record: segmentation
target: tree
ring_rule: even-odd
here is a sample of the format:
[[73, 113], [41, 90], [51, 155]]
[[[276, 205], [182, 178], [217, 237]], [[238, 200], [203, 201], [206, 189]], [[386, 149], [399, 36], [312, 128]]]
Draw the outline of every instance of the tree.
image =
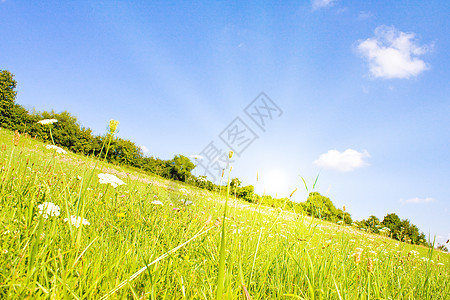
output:
[[332, 202], [328, 197], [323, 196], [317, 192], [310, 192], [307, 201], [302, 203], [304, 211], [305, 211], [310, 215], [314, 217], [334, 222], [338, 220], [339, 211], [336, 208]]
[[237, 197], [249, 202], [253, 202], [254, 189], [255, 188], [251, 185], [243, 187], [238, 187], [237, 190]]
[[170, 174], [172, 179], [185, 182], [186, 181], [192, 176], [191, 172], [195, 167], [195, 166], [188, 157], [184, 156], [180, 154], [175, 156], [171, 163]]
[[15, 78], [13, 74], [6, 70], [1, 70], [0, 73], [0, 126], [6, 128], [11, 128], [12, 122], [12, 112], [15, 104], [15, 100], [17, 93], [15, 90], [17, 82], [12, 78]]
[[361, 227], [362, 228], [366, 229], [369, 232], [375, 233], [379, 233], [380, 222], [378, 218], [376, 216], [372, 215], [366, 220], [364, 218], [362, 221], [358, 222]]
[[391, 213], [387, 215], [386, 215], [381, 223], [384, 226], [390, 229], [390, 230], [393, 235], [393, 237], [396, 237], [398, 234], [400, 229], [401, 223], [401, 221], [399, 217], [395, 213]]
[[424, 234], [419, 232], [419, 230], [417, 226], [411, 223], [408, 219], [401, 220], [394, 212], [385, 216], [381, 224], [390, 229], [392, 238], [396, 239], [400, 241], [408, 242], [414, 244], [422, 244], [427, 245]]
[[338, 220], [343, 221], [343, 223], [348, 225], [352, 224], [353, 221], [351, 217], [350, 213], [344, 211], [340, 209], [337, 209], [337, 216]]

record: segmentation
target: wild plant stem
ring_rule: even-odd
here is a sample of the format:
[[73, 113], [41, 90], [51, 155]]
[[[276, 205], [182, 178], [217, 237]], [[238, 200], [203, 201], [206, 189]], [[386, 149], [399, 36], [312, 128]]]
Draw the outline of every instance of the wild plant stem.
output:
[[53, 139], [51, 127], [49, 127], [50, 131], [50, 134], [53, 145], [55, 145], [54, 139]]
[[104, 160], [106, 163], [107, 156], [109, 149], [112, 138], [112, 134], [109, 134], [109, 140], [105, 155]]
[[229, 195], [230, 185], [230, 181], [231, 167], [230, 167], [228, 176], [227, 185], [226, 201], [225, 202], [224, 212], [222, 226], [222, 233], [220, 245], [219, 256], [219, 265], [217, 283], [216, 300], [218, 300], [222, 299], [224, 286], [225, 264], [225, 249], [226, 239], [225, 224], [226, 220], [227, 210]]

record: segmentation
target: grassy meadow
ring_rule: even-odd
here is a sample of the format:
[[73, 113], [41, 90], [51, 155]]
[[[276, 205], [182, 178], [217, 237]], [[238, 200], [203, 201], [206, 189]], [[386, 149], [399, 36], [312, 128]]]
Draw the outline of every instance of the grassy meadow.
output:
[[[450, 254], [393, 240], [377, 235], [371, 235], [347, 226], [340, 226], [287, 211], [254, 205], [230, 198], [227, 203], [227, 216], [223, 219], [226, 200], [224, 196], [145, 174], [133, 169], [107, 164], [100, 160], [69, 153], [60, 153], [42, 143], [25, 136], [14, 139], [14, 133], [0, 128], [0, 299], [216, 299], [218, 287], [223, 287], [222, 299], [450, 299]], [[99, 173], [113, 175], [124, 182], [100, 183]], [[223, 272], [219, 272], [220, 256], [224, 263]]]

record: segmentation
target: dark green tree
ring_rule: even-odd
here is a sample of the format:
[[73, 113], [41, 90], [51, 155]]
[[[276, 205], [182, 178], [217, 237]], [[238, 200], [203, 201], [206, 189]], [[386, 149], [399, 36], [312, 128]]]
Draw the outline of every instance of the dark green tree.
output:
[[248, 186], [240, 187], [237, 188], [236, 196], [244, 200], [249, 202], [253, 202], [254, 191], [254, 187], [251, 185]]
[[339, 221], [343, 221], [345, 225], [346, 224], [348, 225], [352, 224], [353, 221], [351, 217], [351, 214], [347, 212], [345, 212], [341, 209], [337, 209], [337, 218]]
[[[310, 192], [307, 201], [302, 203], [304, 211], [305, 211], [310, 215], [314, 217], [330, 221], [336, 222], [339, 218], [338, 216], [339, 212], [329, 198], [324, 196], [317, 192]], [[342, 210], [341, 213], [342, 215]]]
[[401, 223], [401, 221], [399, 217], [395, 213], [391, 213], [386, 215], [381, 223], [381, 225], [385, 226], [385, 227], [389, 228], [391, 233], [394, 238], [398, 236], [399, 234]]
[[185, 181], [189, 180], [192, 176], [191, 172], [195, 167], [195, 166], [188, 157], [184, 156], [180, 154], [181, 155], [176, 155], [171, 162], [170, 174], [171, 178], [176, 180], [185, 182]]
[[398, 236], [396, 237], [398, 240], [414, 244], [418, 244], [419, 242], [419, 236], [420, 236], [418, 228], [413, 223], [412, 225], [408, 219], [405, 219], [401, 221]]
[[6, 128], [12, 128], [13, 114], [12, 112], [15, 104], [15, 100], [17, 93], [15, 90], [17, 84], [15, 80], [13, 74], [6, 70], [1, 70], [0, 73], [0, 126]]
[[379, 220], [376, 216], [372, 215], [367, 219], [364, 219], [358, 222], [360, 228], [363, 228], [369, 232], [374, 233], [379, 233], [380, 224], [381, 224]]

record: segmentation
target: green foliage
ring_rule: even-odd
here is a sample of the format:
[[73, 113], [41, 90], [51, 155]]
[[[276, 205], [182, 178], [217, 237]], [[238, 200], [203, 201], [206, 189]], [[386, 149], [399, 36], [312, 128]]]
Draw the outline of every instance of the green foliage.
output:
[[379, 230], [381, 226], [381, 224], [379, 220], [376, 216], [371, 215], [368, 219], [364, 219], [356, 223], [358, 224], [360, 228], [362, 228], [367, 231], [373, 233], [379, 233]]
[[237, 178], [233, 178], [230, 183], [230, 193], [231, 193], [237, 197], [237, 189], [241, 186], [242, 182]]
[[343, 223], [349, 225], [353, 223], [353, 221], [351, 217], [350, 213], [344, 211], [340, 209], [337, 209], [337, 218], [339, 221], [343, 221]]
[[398, 240], [414, 244], [419, 244], [428, 245], [426, 241], [425, 235], [423, 233], [419, 233], [419, 230], [417, 226], [413, 224], [407, 219], [401, 220], [395, 213], [391, 213], [386, 215], [380, 224], [390, 229], [391, 237]]
[[14, 77], [9, 71], [5, 70], [0, 70], [0, 126], [6, 128], [11, 128], [11, 123], [14, 118], [13, 113], [13, 108], [15, 104], [15, 98], [17, 94], [15, 90], [17, 82], [12, 78]]
[[236, 190], [236, 195], [243, 200], [247, 201], [248, 202], [253, 202], [254, 194], [254, 189], [253, 185], [248, 185], [250, 186], [238, 187]]
[[401, 225], [401, 221], [399, 217], [395, 213], [391, 213], [387, 215], [386, 215], [381, 223], [384, 226], [390, 229], [392, 233], [393, 232], [397, 232], [399, 229]]
[[34, 121], [28, 113], [26, 109], [19, 105], [15, 103], [15, 99], [17, 95], [17, 91], [15, 91], [17, 83], [14, 79], [14, 75], [6, 70], [0, 70], [0, 127], [6, 128], [14, 130], [18, 130], [22, 132], [25, 132], [30, 123]]
[[180, 154], [174, 157], [171, 163], [170, 173], [171, 177], [170, 178], [181, 181], [186, 181], [192, 177], [191, 171], [195, 168], [195, 165], [191, 162], [189, 158]]
[[[51, 125], [53, 138], [56, 144], [76, 153], [88, 154], [95, 150], [100, 151], [101, 146], [92, 135], [92, 131], [89, 129], [83, 128], [78, 122], [77, 118], [66, 111], [59, 113], [49, 112], [36, 113], [34, 116], [35, 123], [39, 120], [46, 119], [55, 119], [59, 121]], [[32, 124], [30, 130], [30, 134], [37, 137], [46, 142], [50, 142], [50, 127], [37, 124]]]
[[329, 198], [324, 196], [317, 192], [310, 192], [306, 202], [303, 202], [303, 209], [307, 214], [317, 218], [335, 222], [339, 219], [339, 212]]
[[301, 203], [294, 202], [287, 198], [284, 199], [286, 199], [285, 203], [286, 205], [286, 209], [295, 213], [300, 214], [300, 215], [304, 213], [303, 207]]

